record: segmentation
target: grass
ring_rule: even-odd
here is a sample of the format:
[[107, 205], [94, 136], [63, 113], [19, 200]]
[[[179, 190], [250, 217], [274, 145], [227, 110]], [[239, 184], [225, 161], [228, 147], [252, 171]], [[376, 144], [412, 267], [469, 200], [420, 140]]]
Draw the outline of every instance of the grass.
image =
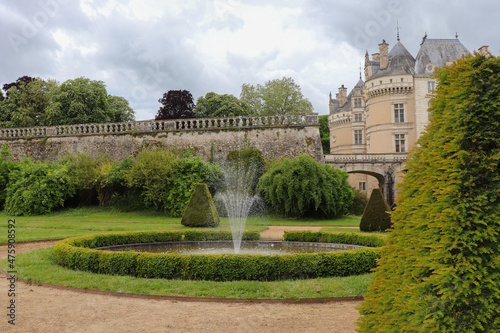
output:
[[[250, 299], [254, 298], [293, 299], [356, 296], [366, 292], [371, 275], [367, 274], [357, 276], [299, 280], [274, 281], [270, 282], [246, 281], [217, 282], [211, 281], [191, 281], [135, 278], [128, 276], [120, 276], [96, 274], [68, 269], [55, 264], [52, 259], [51, 249], [41, 249], [16, 255], [17, 276], [29, 280], [36, 284], [40, 282], [79, 288], [151, 295], [182, 296], [222, 298], [239, 298]], [[3, 261], [0, 265], [2, 269], [7, 270], [7, 262]]]
[[[112, 276], [71, 270], [55, 264], [52, 259], [51, 249], [42, 249], [16, 255], [17, 277], [37, 282], [81, 288], [154, 295], [186, 296], [224, 298], [255, 298], [290, 299], [357, 296], [366, 292], [371, 275], [367, 274], [358, 276], [266, 282], [250, 281], [236, 281], [226, 282], [170, 280], [137, 278], [126, 276]], [[0, 212], [0, 220], [5, 221], [0, 226], [0, 243], [7, 243], [7, 219], [16, 219], [16, 242], [64, 238], [106, 232], [156, 230], [183, 230], [188, 229], [180, 224], [180, 218], [173, 218], [157, 211], [123, 212], [110, 208], [87, 207], [83, 208], [66, 209], [49, 215], [38, 216], [14, 217]], [[359, 226], [360, 217], [346, 216], [338, 219], [286, 218], [266, 215], [249, 217], [246, 229], [263, 230], [272, 225], [309, 226], [321, 226], [323, 231], [359, 232], [359, 228], [339, 228], [339, 226]], [[222, 217], [219, 229], [229, 229], [229, 220]], [[7, 261], [0, 262], [0, 268], [7, 270]]]
[[[7, 219], [16, 219], [16, 241], [20, 242], [37, 240], [56, 239], [107, 232], [124, 231], [169, 230], [183, 230], [188, 229], [180, 224], [180, 218], [169, 217], [160, 212], [154, 211], [124, 212], [112, 208], [90, 207], [66, 209], [52, 214], [39, 216], [26, 216], [16, 217], [8, 215], [4, 212], [0, 213], [0, 217], [5, 223], [0, 224], [0, 243], [7, 243]], [[345, 216], [338, 219], [292, 219], [269, 215], [253, 216], [247, 219], [246, 229], [264, 231], [269, 225], [312, 226], [332, 227], [345, 226], [359, 226], [360, 217], [352, 216]], [[228, 218], [222, 218], [218, 229], [229, 229], [229, 222]], [[360, 229], [348, 229], [350, 233]], [[345, 232], [347, 229], [338, 229]]]

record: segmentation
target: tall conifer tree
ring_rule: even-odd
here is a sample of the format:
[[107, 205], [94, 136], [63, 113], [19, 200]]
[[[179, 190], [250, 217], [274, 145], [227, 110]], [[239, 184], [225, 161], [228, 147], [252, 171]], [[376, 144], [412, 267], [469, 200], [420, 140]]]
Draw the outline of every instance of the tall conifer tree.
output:
[[359, 331], [365, 332], [500, 332], [500, 91], [500, 59], [476, 54], [459, 60], [452, 65], [437, 72], [438, 86], [431, 108], [431, 124], [407, 162], [407, 172], [401, 189], [398, 207], [392, 216], [394, 230], [390, 235], [360, 312]]

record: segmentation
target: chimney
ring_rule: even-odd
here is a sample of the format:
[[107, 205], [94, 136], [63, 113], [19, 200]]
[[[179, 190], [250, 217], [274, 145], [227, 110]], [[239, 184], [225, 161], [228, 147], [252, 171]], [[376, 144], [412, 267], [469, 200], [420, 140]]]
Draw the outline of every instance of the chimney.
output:
[[485, 46], [480, 47], [478, 50], [480, 54], [486, 57], [489, 57], [490, 55], [490, 53], [488, 49], [489, 46], [487, 45], [483, 45]]
[[336, 98], [337, 100], [338, 98], [340, 107], [344, 106], [347, 101], [347, 88], [343, 87], [345, 86], [343, 84], [339, 89], [339, 93], [336, 94]]
[[384, 39], [383, 41], [380, 45], [379, 43], [380, 61], [380, 69], [384, 69], [387, 68], [388, 64], [388, 45]]

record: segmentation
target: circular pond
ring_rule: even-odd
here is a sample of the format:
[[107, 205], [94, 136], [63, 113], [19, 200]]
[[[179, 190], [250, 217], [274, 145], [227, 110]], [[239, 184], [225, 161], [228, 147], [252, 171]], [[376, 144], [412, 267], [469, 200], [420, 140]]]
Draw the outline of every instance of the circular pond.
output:
[[[95, 248], [98, 250], [121, 251], [131, 251], [157, 253], [165, 254], [166, 253], [171, 253], [187, 255], [202, 254], [234, 254], [233, 242], [223, 241], [202, 241], [200, 242], [176, 242], [129, 244]], [[352, 249], [358, 249], [362, 246], [325, 243], [284, 242], [280, 241], [243, 241], [238, 254], [273, 255], [283, 255], [303, 253], [330, 252]]]

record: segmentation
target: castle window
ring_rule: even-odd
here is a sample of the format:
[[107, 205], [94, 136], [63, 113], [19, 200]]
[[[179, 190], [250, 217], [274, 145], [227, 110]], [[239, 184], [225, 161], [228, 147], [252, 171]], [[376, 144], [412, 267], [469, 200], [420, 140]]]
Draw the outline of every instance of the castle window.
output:
[[359, 185], [359, 190], [364, 191], [366, 191], [366, 182], [359, 182], [358, 187]]
[[393, 79], [390, 79], [390, 83], [394, 82], [393, 81]]
[[354, 130], [354, 135], [355, 143], [356, 145], [361, 144], [363, 144], [362, 135], [362, 130]]
[[378, 81], [381, 83], [379, 84], [382, 84], [382, 80]]
[[396, 134], [394, 135], [395, 141], [395, 152], [397, 153], [401, 153], [406, 151], [405, 142], [405, 134]]
[[401, 82], [404, 82], [404, 80], [405, 79], [401, 78]]
[[435, 82], [433, 81], [429, 81], [428, 84], [428, 93], [433, 93], [435, 89]]
[[359, 108], [362, 107], [362, 99], [360, 98], [355, 98], [354, 101], [354, 106], [355, 108]]
[[402, 103], [396, 103], [398, 104], [394, 104], [394, 122], [403, 122], [405, 121], [404, 112], [404, 104]]
[[354, 115], [354, 121], [357, 122], [362, 122], [362, 115], [361, 113], [357, 113], [355, 114]]

